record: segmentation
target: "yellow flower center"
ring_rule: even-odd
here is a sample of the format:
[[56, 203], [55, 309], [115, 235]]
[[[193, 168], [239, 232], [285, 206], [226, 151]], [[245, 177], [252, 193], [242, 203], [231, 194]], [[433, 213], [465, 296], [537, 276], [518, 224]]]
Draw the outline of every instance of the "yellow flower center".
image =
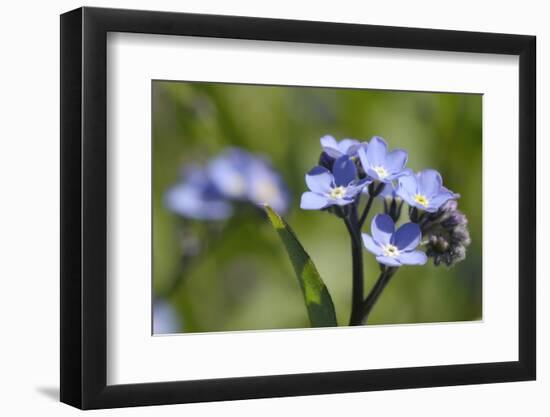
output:
[[383, 179], [389, 175], [389, 174], [385, 168], [381, 166], [375, 166], [377, 167], [373, 167], [373, 169], [378, 175], [380, 179]]
[[429, 202], [427, 198], [423, 195], [419, 194], [415, 194], [414, 197], [415, 202], [416, 202], [424, 207], [426, 207], [427, 206]]
[[398, 255], [399, 255], [399, 251], [397, 247], [391, 244], [387, 244], [383, 249], [383, 252], [384, 256], [394, 257]]
[[331, 189], [330, 194], [329, 194], [332, 199], [340, 199], [344, 197], [346, 193], [346, 188], [342, 186], [341, 186]]

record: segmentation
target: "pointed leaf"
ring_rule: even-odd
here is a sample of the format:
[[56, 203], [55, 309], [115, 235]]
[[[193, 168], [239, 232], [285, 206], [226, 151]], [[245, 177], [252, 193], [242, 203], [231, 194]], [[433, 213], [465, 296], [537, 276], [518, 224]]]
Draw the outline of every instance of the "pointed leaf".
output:
[[282, 240], [293, 266], [303, 294], [309, 317], [312, 327], [332, 327], [337, 326], [336, 315], [332, 299], [328, 290], [321, 278], [314, 264], [288, 224], [269, 206], [265, 205], [266, 212], [270, 221]]

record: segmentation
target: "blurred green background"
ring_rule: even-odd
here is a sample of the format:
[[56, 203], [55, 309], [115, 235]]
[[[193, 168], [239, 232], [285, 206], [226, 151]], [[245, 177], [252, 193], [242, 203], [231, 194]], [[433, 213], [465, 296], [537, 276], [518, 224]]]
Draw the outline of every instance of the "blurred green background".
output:
[[[443, 266], [402, 267], [380, 298], [369, 319], [369, 324], [387, 324], [476, 320], [482, 317], [482, 95], [320, 88], [153, 81], [153, 287], [156, 298], [165, 301], [175, 311], [181, 332], [196, 332], [309, 327], [306, 310], [298, 283], [281, 242], [261, 211], [251, 207], [224, 222], [214, 224], [183, 219], [168, 211], [163, 204], [163, 193], [178, 180], [182, 166], [191, 162], [203, 162], [219, 153], [228, 146], [239, 146], [249, 151], [267, 156], [282, 175], [292, 193], [291, 209], [285, 217], [312, 258], [331, 293], [340, 325], [345, 325], [349, 319], [351, 292], [351, 258], [349, 237], [341, 220], [325, 212], [300, 210], [299, 200], [306, 187], [303, 175], [317, 163], [320, 151], [319, 138], [329, 133], [339, 140], [346, 137], [367, 141], [376, 134], [386, 139], [390, 148], [405, 148], [409, 154], [408, 167], [416, 170], [434, 168], [442, 174], [445, 186], [462, 195], [458, 206], [468, 217], [472, 241], [466, 260], [449, 269]], [[365, 290], [370, 289], [379, 274], [374, 257], [365, 251]], [[190, 234], [199, 236], [203, 249], [198, 255], [182, 257], [182, 243]], [[370, 216], [382, 210], [382, 203], [377, 200]], [[370, 217], [364, 230], [369, 233]]]

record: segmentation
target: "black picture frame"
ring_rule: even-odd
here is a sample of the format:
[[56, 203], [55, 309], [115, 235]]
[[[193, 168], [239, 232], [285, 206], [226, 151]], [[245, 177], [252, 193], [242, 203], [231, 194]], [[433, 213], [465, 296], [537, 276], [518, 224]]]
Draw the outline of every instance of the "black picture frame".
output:
[[[532, 36], [287, 20], [84, 7], [61, 15], [61, 348], [61, 401], [82, 409], [104, 408], [350, 392], [533, 380], [536, 376], [536, 147], [535, 141], [536, 73], [536, 38]], [[108, 32], [120, 32], [328, 44], [515, 55], [519, 56], [519, 293], [519, 361], [504, 362], [299, 374], [120, 385], [107, 386], [107, 312], [107, 182], [106, 41]]]

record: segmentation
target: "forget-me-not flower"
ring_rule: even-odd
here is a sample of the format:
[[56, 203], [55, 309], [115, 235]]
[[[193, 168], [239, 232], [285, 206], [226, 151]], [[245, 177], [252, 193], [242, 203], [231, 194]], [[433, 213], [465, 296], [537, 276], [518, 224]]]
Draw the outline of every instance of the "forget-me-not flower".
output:
[[272, 168], [268, 162], [259, 157], [254, 157], [249, 163], [246, 170], [247, 186], [247, 197], [253, 204], [260, 205], [267, 204], [280, 213], [287, 212], [290, 200], [288, 191], [280, 175]]
[[402, 265], [424, 265], [427, 261], [427, 257], [425, 253], [416, 249], [420, 242], [422, 235], [420, 227], [414, 223], [407, 223], [403, 225], [396, 231], [394, 222], [390, 216], [386, 214], [379, 214], [374, 217], [371, 224], [371, 232], [372, 236], [365, 233], [362, 234], [363, 242], [367, 250], [374, 254], [378, 262], [385, 265], [393, 267], [398, 267]]
[[237, 148], [229, 148], [221, 154], [212, 159], [208, 164], [207, 169], [212, 181], [222, 195], [232, 199], [241, 200], [246, 199], [247, 193], [247, 173], [248, 167], [251, 161], [252, 157], [249, 153]]
[[171, 334], [181, 332], [181, 323], [173, 307], [165, 301], [161, 300], [155, 300], [153, 307], [153, 334]]
[[436, 171], [432, 169], [426, 169], [415, 174], [403, 176], [398, 181], [397, 194], [411, 206], [431, 213], [435, 212], [445, 203], [451, 199], [457, 198], [458, 196], [443, 186], [441, 175]]
[[164, 199], [167, 208], [181, 216], [200, 220], [220, 220], [228, 218], [232, 214], [233, 210], [231, 205], [215, 186], [210, 179], [206, 170], [198, 166], [189, 166], [184, 170], [182, 181], [170, 188], [165, 194]]
[[323, 209], [323, 208], [334, 205], [343, 206], [354, 202], [357, 195], [369, 181], [367, 178], [360, 180], [357, 177], [357, 169], [353, 160], [347, 155], [343, 155], [334, 162], [333, 169], [333, 173], [324, 167], [318, 166], [314, 168], [306, 174], [306, 183], [311, 191], [303, 193], [300, 205], [302, 209], [311, 210]]
[[231, 148], [210, 161], [207, 168], [213, 183], [225, 198], [234, 200], [249, 201], [257, 205], [268, 204], [279, 212], [284, 212], [288, 209], [289, 199], [288, 192], [280, 176], [270, 165], [267, 161], [260, 157], [237, 148]]
[[288, 208], [290, 199], [288, 190], [281, 177], [266, 160], [261, 157], [237, 148], [230, 148], [211, 160], [204, 168], [197, 165], [188, 166], [185, 170], [182, 180], [165, 193], [165, 203], [168, 209], [182, 216], [200, 220], [220, 220], [230, 217], [233, 212], [233, 203], [237, 201], [247, 202], [257, 205], [267, 204], [283, 214]]
[[383, 138], [376, 136], [370, 140], [367, 146], [363, 145], [359, 148], [357, 152], [361, 162], [363, 169], [368, 176], [374, 180], [386, 183], [390, 182], [399, 177], [406, 174], [407, 170], [404, 168], [407, 162], [408, 156], [406, 150], [398, 149], [388, 152], [387, 144]]

